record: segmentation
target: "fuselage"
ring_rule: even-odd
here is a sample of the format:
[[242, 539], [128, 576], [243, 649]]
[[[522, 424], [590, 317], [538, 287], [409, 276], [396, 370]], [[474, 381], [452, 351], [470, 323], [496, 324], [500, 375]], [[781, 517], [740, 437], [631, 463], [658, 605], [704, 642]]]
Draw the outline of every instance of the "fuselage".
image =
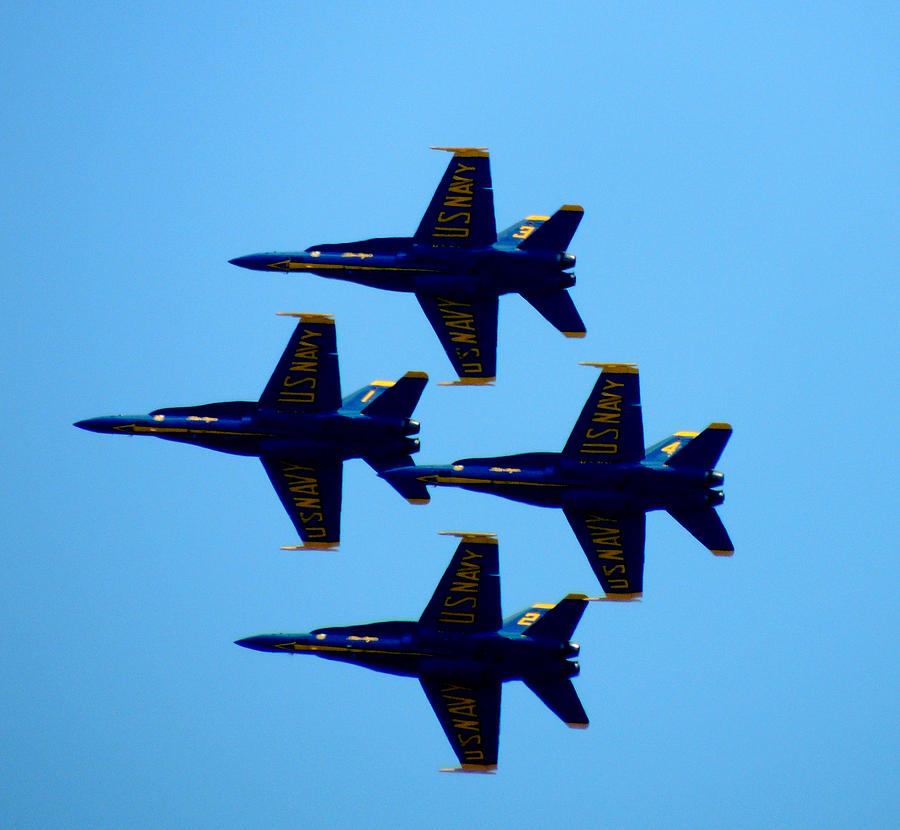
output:
[[350, 243], [316, 245], [301, 252], [278, 252], [253, 254], [230, 260], [232, 264], [251, 269], [266, 271], [306, 272], [393, 291], [439, 294], [444, 291], [474, 295], [485, 293], [496, 295], [567, 288], [575, 284], [575, 275], [566, 272], [576, 264], [574, 254], [539, 251], [527, 251], [501, 244], [479, 247], [436, 247], [417, 244], [410, 238], [379, 238]]
[[579, 647], [574, 643], [497, 632], [481, 634], [441, 634], [420, 628], [418, 623], [400, 621], [357, 626], [321, 629], [309, 633], [265, 634], [236, 641], [240, 645], [257, 650], [295, 654], [311, 654], [328, 659], [351, 663], [382, 672], [406, 676], [450, 675], [474, 679], [481, 677], [509, 680], [542, 674], [573, 676], [579, 672], [578, 662], [568, 659], [578, 655]]
[[419, 432], [419, 422], [410, 419], [386, 416], [368, 416], [357, 411], [340, 409], [332, 412], [311, 414], [276, 411], [251, 402], [225, 402], [194, 407], [182, 407], [157, 410], [147, 415], [101, 417], [78, 422], [76, 426], [95, 432], [153, 436], [167, 440], [190, 444], [237, 455], [256, 456], [260, 455], [351, 458], [367, 456], [375, 448], [382, 453], [402, 456], [419, 450], [419, 440], [409, 437]]
[[386, 478], [418, 480], [428, 485], [454, 486], [473, 491], [490, 493], [512, 500], [545, 507], [569, 507], [579, 509], [607, 510], [613, 513], [640, 512], [658, 509], [699, 508], [720, 504], [724, 498], [722, 491], [715, 488], [724, 482], [723, 474], [713, 471], [678, 468], [640, 463], [626, 464], [582, 463], [568, 459], [559, 453], [527, 453], [500, 457], [462, 459], [445, 466], [420, 466], [390, 470], [381, 474]]

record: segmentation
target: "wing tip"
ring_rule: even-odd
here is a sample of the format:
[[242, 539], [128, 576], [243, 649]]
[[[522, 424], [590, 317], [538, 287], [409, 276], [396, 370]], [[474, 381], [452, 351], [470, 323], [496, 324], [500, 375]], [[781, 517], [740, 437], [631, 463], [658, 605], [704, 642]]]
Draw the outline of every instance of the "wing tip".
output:
[[566, 726], [573, 729], [587, 729], [589, 725], [589, 722], [566, 722]]
[[459, 767], [447, 768], [440, 768], [439, 772], [460, 773], [471, 773], [494, 774], [497, 769], [497, 764], [486, 764], [482, 765], [476, 764], [469, 764], [463, 763]]
[[415, 505], [422, 504], [429, 504], [431, 500], [429, 496], [428, 498], [407, 498], [408, 503]]
[[306, 550], [337, 550], [339, 546], [339, 542], [306, 542], [299, 545], [291, 545], [281, 546], [281, 550], [289, 551]]
[[729, 550], [721, 549], [723, 550], [715, 549], [710, 549], [711, 553], [712, 553], [716, 556], [723, 557], [731, 557], [734, 553], [733, 549]]
[[471, 542], [475, 541], [488, 544], [498, 544], [497, 534], [492, 532], [446, 531], [439, 531], [437, 535], [457, 537], [465, 541]]
[[629, 602], [640, 601], [642, 597], [642, 592], [633, 592], [635, 593], [621, 594], [607, 594], [603, 597], [596, 598], [600, 601], [617, 602]]
[[408, 371], [402, 376], [405, 378], [419, 379], [423, 379], [428, 380], [428, 374], [423, 371]]
[[275, 316], [288, 316], [298, 318], [301, 322], [308, 323], [314, 323], [335, 325], [334, 316], [330, 314], [297, 312], [292, 312], [278, 311]]
[[489, 157], [489, 152], [487, 147], [461, 147], [439, 146], [430, 146], [430, 149], [451, 152], [456, 156], [461, 157]]
[[586, 337], [586, 331], [562, 331], [563, 335], [568, 338], [582, 338]]
[[707, 429], [723, 430], [732, 431], [732, 428], [731, 424], [724, 422], [714, 422], [708, 425]]
[[492, 386], [496, 380], [496, 376], [490, 377], [463, 377], [459, 378], [455, 381], [440, 382], [438, 385], [443, 386]]
[[624, 374], [638, 374], [638, 363], [608, 363], [581, 361], [578, 365], [600, 368], [606, 372]]
[[568, 212], [573, 212], [584, 213], [584, 209], [581, 205], [573, 204], [566, 204], [562, 206], [558, 210]]

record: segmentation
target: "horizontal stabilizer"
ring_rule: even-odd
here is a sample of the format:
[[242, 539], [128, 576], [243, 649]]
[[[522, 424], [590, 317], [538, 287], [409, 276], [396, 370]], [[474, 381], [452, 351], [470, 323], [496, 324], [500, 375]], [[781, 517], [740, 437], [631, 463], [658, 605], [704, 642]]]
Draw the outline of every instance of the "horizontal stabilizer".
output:
[[363, 413], [370, 416], [379, 415], [387, 415], [402, 418], [409, 418], [412, 414], [428, 381], [428, 376], [425, 372], [414, 371], [407, 373], [394, 384], [386, 388], [362, 409]]
[[415, 463], [411, 457], [407, 455], [402, 458], [389, 458], [367, 457], [363, 459], [405, 499], [412, 504], [426, 504], [430, 502], [430, 496], [425, 484], [417, 479], [404, 476], [392, 476], [384, 471], [402, 468], [415, 468]]
[[400, 476], [382, 475], [385, 471], [402, 468], [415, 468], [415, 463], [410, 455], [399, 457], [382, 457], [368, 456], [363, 459], [405, 499], [412, 504], [426, 504], [430, 502], [430, 497], [426, 485], [419, 480]]
[[568, 726], [574, 728], [586, 728], [589, 724], [589, 720], [570, 678], [566, 677], [559, 678], [527, 678], [523, 681], [539, 698], [550, 709]]
[[712, 423], [696, 437], [678, 450], [665, 462], [667, 466], [676, 467], [690, 467], [705, 470], [713, 469], [718, 461], [732, 433], [732, 427], [726, 423]]
[[717, 556], [729, 556], [733, 554], [734, 548], [729, 536], [718, 514], [711, 506], [700, 510], [689, 511], [675, 510], [669, 510], [670, 515], [708, 549]]
[[581, 618], [589, 598], [583, 594], [570, 594], [545, 613], [524, 632], [524, 636], [533, 637], [539, 637], [564, 641], [570, 640]]
[[564, 205], [530, 234], [519, 244], [518, 249], [525, 251], [540, 251], [565, 252], [583, 216], [584, 211], [582, 207], [577, 205]]
[[557, 289], [552, 291], [542, 292], [528, 292], [521, 294], [544, 318], [567, 337], [585, 337], [586, 329], [571, 297], [566, 289]]

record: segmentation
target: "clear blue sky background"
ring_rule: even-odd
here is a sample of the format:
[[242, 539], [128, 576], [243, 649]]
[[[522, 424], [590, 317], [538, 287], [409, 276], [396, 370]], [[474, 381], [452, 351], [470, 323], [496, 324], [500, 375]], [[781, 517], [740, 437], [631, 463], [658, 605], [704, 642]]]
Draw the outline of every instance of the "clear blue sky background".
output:
[[[890, 3], [362, 3], [46, 3], [6, 5], [2, 62], [3, 223], [3, 562], [0, 809], [7, 827], [489, 827], [884, 827], [898, 816], [897, 501], [898, 5]], [[342, 551], [323, 555], [280, 552], [295, 536], [258, 462], [150, 440], [91, 435], [70, 426], [84, 417], [258, 396], [292, 327], [276, 310], [335, 313], [345, 390], [416, 368], [445, 381], [452, 371], [413, 298], [310, 277], [257, 274], [227, 265], [238, 254], [413, 232], [448, 159], [428, 144], [490, 146], [499, 225], [575, 201], [587, 210], [571, 249], [579, 256], [574, 296], [590, 331], [585, 341], [564, 340], [517, 296], [501, 301], [499, 383], [488, 390], [428, 386], [421, 402], [422, 462], [561, 447], [596, 375], [578, 360], [640, 362], [647, 441], [723, 419], [736, 428], [722, 461], [728, 497], [721, 513], [737, 546], [733, 560], [716, 560], [664, 513], [649, 517], [644, 602], [591, 605], [579, 630], [582, 672], [575, 682], [593, 722], [586, 732], [569, 731], [519, 683], [505, 686], [499, 774], [487, 777], [438, 775], [454, 757], [417, 682], [323, 661], [246, 652], [231, 641], [255, 633], [419, 616], [454, 548], [439, 529], [498, 531], [505, 611], [598, 587], [562, 514], [465, 492], [436, 490], [430, 507], [409, 507], [360, 461], [346, 465]]]

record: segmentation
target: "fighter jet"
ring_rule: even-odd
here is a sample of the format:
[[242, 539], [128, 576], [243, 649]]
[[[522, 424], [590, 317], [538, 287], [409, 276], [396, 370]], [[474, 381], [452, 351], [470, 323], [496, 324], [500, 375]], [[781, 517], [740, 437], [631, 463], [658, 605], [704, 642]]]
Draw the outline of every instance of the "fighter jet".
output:
[[437, 335], [462, 384], [488, 384], [496, 377], [498, 296], [518, 292], [554, 326], [568, 337], [584, 337], [586, 329], [567, 291], [574, 283], [575, 256], [565, 251], [583, 216], [583, 207], [565, 204], [552, 217], [531, 215], [498, 234], [496, 230], [488, 149], [433, 147], [453, 153], [453, 157], [414, 236], [367, 239], [357, 242], [315, 245], [302, 252], [259, 253], [231, 259], [231, 264], [262, 271], [305, 272], [389, 290], [414, 293]]
[[110, 416], [79, 421], [74, 426], [95, 432], [132, 435], [149, 435], [238, 455], [258, 456], [306, 548], [333, 548], [339, 544], [343, 459], [361, 457], [376, 470], [413, 462], [409, 454], [419, 450], [419, 439], [408, 437], [419, 433], [420, 424], [410, 418], [428, 379], [424, 372], [409, 372], [396, 382], [377, 380], [342, 400], [334, 320], [328, 315], [283, 313], [300, 318], [286, 348], [258, 402], [238, 401], [159, 409], [147, 415]]
[[426, 485], [456, 486], [538, 506], [562, 508], [608, 598], [628, 600], [642, 595], [646, 511], [664, 509], [717, 556], [730, 556], [734, 547], [714, 507], [724, 502], [723, 473], [713, 470], [733, 430], [727, 423], [711, 423], [702, 433], [678, 432], [644, 450], [638, 371], [634, 364], [591, 364], [603, 369], [561, 453], [539, 452], [497, 457], [461, 459], [448, 466], [425, 466], [386, 470], [381, 473], [408, 501], [427, 503]]
[[571, 659], [579, 653], [579, 646], [569, 641], [590, 598], [582, 594], [570, 594], [555, 605], [536, 604], [504, 620], [501, 614], [497, 539], [493, 534], [446, 533], [461, 539], [453, 558], [419, 620], [378, 622], [353, 626], [321, 628], [306, 634], [263, 634], [235, 641], [239, 645], [256, 650], [292, 654], [307, 653], [396, 675], [418, 677], [461, 766], [441, 771], [493, 772], [497, 765], [502, 682], [521, 679], [569, 727], [586, 728], [589, 721], [570, 679], [579, 672], [579, 664]]

